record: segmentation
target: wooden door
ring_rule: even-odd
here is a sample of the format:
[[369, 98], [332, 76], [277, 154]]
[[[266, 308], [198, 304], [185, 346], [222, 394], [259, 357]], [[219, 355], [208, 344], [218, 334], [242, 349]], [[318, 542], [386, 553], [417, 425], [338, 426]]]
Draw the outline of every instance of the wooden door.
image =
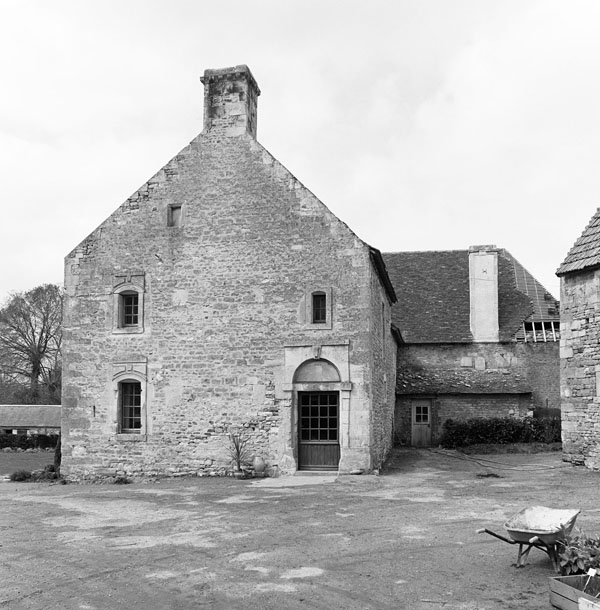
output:
[[427, 447], [431, 446], [431, 400], [427, 399], [412, 400], [412, 412], [411, 445], [415, 447]]
[[317, 392], [298, 392], [298, 429], [299, 437], [298, 466], [299, 470], [337, 470], [340, 457], [339, 436], [339, 392]]

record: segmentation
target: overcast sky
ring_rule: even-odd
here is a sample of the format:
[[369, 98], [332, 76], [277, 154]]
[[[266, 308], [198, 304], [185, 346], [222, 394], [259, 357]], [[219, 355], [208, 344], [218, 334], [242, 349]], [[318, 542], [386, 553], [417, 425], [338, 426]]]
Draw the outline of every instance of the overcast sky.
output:
[[553, 273], [600, 204], [600, 8], [598, 0], [289, 0], [93, 0], [0, 0], [0, 186], [2, 193], [0, 232], [0, 303], [11, 293], [46, 283], [63, 283], [63, 258], [126, 199], [202, 130], [203, 90], [199, 78], [205, 69], [248, 64], [262, 90], [258, 108], [258, 140], [361, 238], [383, 251], [464, 249], [473, 244], [494, 244], [507, 249], [558, 298], [559, 282]]

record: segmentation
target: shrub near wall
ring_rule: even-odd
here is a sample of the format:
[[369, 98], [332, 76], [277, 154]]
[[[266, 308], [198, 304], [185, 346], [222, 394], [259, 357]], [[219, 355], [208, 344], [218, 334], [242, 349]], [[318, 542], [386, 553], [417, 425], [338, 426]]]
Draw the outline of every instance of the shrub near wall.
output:
[[444, 423], [442, 435], [440, 439], [441, 446], [448, 449], [478, 444], [545, 443], [561, 442], [561, 419], [556, 417], [548, 418], [536, 418], [528, 417], [523, 419], [509, 418], [479, 418], [460, 421], [449, 419]]
[[45, 434], [27, 435], [2, 434], [0, 437], [0, 450], [6, 448], [27, 450], [25, 449], [54, 449], [57, 443], [60, 439], [60, 435], [49, 435]]

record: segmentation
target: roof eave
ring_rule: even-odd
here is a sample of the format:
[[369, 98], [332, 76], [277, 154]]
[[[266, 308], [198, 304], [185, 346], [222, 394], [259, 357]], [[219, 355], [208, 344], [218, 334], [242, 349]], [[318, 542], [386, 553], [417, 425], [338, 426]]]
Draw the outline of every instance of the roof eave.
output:
[[397, 297], [392, 283], [389, 276], [382, 256], [380, 251], [372, 246], [369, 246], [370, 257], [384, 288], [391, 302], [396, 304], [397, 300]]

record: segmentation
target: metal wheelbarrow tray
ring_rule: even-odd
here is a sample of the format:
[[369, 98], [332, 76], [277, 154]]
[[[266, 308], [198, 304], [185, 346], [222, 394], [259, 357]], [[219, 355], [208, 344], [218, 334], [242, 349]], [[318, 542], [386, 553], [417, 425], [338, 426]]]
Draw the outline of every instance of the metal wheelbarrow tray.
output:
[[516, 567], [524, 567], [530, 550], [534, 547], [544, 551], [551, 559], [555, 572], [560, 572], [558, 552], [558, 544], [571, 533], [580, 510], [576, 509], [556, 509], [540, 506], [533, 506], [521, 510], [505, 522], [504, 526], [510, 538], [498, 534], [488, 529], [476, 530], [480, 533], [486, 533], [510, 544], [519, 544], [519, 550], [517, 558]]

